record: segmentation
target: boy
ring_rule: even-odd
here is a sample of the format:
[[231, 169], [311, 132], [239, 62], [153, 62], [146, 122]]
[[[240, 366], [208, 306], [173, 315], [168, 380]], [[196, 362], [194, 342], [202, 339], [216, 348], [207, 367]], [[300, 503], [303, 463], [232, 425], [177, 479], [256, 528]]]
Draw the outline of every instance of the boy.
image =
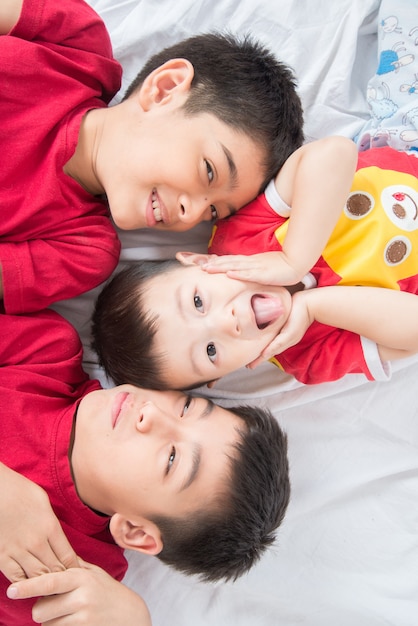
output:
[[20, 313], [40, 309], [93, 288], [109, 276], [118, 261], [120, 246], [108, 214], [121, 229], [149, 227], [164, 230], [186, 230], [201, 221], [226, 216], [256, 196], [292, 151], [302, 143], [302, 111], [291, 72], [262, 47], [246, 38], [239, 42], [228, 36], [204, 35], [191, 38], [154, 56], [134, 81], [123, 101], [112, 107], [106, 106], [120, 87], [121, 67], [112, 57], [110, 41], [103, 22], [83, 0], [68, 0], [64, 6], [51, 0], [11, 0], [0, 5], [0, 34], [8, 35], [0, 38], [2, 96], [0, 107], [2, 119], [0, 169], [2, 224], [0, 235], [0, 295], [6, 313]]
[[[187, 396], [177, 392], [162, 393], [139, 389], [129, 385], [103, 390], [97, 381], [90, 380], [81, 368], [82, 349], [77, 333], [65, 320], [51, 310], [28, 316], [1, 316], [3, 339], [1, 349], [0, 388], [1, 432], [0, 461], [35, 482], [48, 493], [52, 506], [73, 548], [81, 558], [101, 566], [119, 581], [127, 568], [122, 549], [132, 549], [159, 556], [163, 561], [189, 574], [199, 574], [205, 580], [234, 578], [247, 571], [274, 537], [274, 530], [282, 519], [289, 497], [289, 485], [285, 437], [275, 419], [268, 413], [246, 407], [223, 409], [202, 398]], [[0, 604], [0, 623], [26, 624], [31, 604], [3, 600]], [[4, 577], [1, 582], [4, 591], [7, 582]]]
[[[217, 222], [209, 249], [218, 254], [236, 254], [242, 250], [249, 254], [261, 250], [264, 254], [223, 260], [204, 257], [206, 272], [166, 265], [161, 266], [163, 272], [170, 268], [170, 280], [158, 275], [158, 264], [147, 269], [146, 265], [115, 278], [99, 297], [94, 317], [94, 342], [101, 362], [110, 376], [117, 381], [123, 372], [130, 381], [142, 379], [142, 358], [147, 365], [148, 383], [155, 374], [157, 388], [193, 386], [214, 380], [241, 366], [274, 356], [273, 362], [302, 382], [309, 384], [337, 379], [349, 372], [363, 372], [368, 379], [385, 379], [389, 375], [386, 361], [406, 356], [418, 349], [416, 326], [418, 265], [416, 254], [409, 254], [417, 237], [418, 162], [414, 156], [387, 148], [372, 150], [359, 155], [358, 168], [346, 206], [321, 257], [306, 278], [303, 274], [320, 250], [318, 233], [310, 226], [317, 214], [307, 214], [305, 222], [299, 219], [300, 213], [306, 213], [306, 205], [299, 203], [301, 183], [297, 175], [301, 153], [318, 155], [316, 144], [308, 144], [292, 156], [264, 195], [226, 220]], [[121, 326], [129, 339], [129, 355], [125, 354], [116, 326]], [[236, 281], [226, 274], [207, 273], [235, 269], [231, 275], [257, 282]], [[138, 351], [135, 336], [144, 337], [146, 328], [152, 333]], [[302, 262], [289, 270], [288, 259], [297, 259], [299, 249]], [[293, 298], [281, 284], [292, 284], [302, 279], [304, 284], [292, 285]], [[202, 263], [202, 255], [190, 255], [185, 261]], [[333, 187], [320, 177], [317, 184], [325, 190]], [[322, 220], [326, 240], [333, 227]], [[299, 226], [292, 231], [291, 246], [288, 240], [295, 217]], [[129, 300], [122, 304], [126, 291], [133, 293]], [[304, 287], [327, 287], [299, 291]], [[294, 201], [299, 206], [293, 217]], [[182, 371], [175, 365], [182, 361]], [[365, 285], [361, 290], [352, 285]], [[291, 204], [292, 218], [288, 219]]]

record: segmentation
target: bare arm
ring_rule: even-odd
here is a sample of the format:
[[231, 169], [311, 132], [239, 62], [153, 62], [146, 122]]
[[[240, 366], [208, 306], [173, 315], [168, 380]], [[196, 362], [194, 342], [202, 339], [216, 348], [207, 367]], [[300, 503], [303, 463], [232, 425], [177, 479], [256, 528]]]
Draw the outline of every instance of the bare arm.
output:
[[17, 22], [19, 18], [23, 2], [23, 0], [1, 0], [0, 5], [0, 35], [4, 35], [8, 33]]
[[380, 355], [383, 360], [392, 360], [406, 357], [418, 352], [418, 298], [416, 294], [389, 289], [373, 287], [348, 287], [337, 286], [310, 290], [306, 295], [308, 308], [313, 318], [319, 322], [348, 330], [374, 341], [378, 346]]
[[354, 143], [345, 137], [333, 136], [304, 145], [292, 154], [276, 177], [275, 184], [280, 196], [291, 208], [288, 230], [283, 245], [283, 254], [288, 265], [294, 269], [296, 282], [300, 281], [316, 262], [324, 249], [342, 211], [351, 187], [357, 163], [357, 149]]
[[280, 333], [262, 353], [259, 358], [248, 365], [253, 368], [264, 360], [298, 343], [313, 321], [350, 331], [369, 339], [377, 344], [381, 360], [393, 360], [407, 357], [418, 352], [418, 296], [411, 293], [377, 287], [347, 286], [331, 286], [299, 292], [294, 295], [291, 315]]
[[144, 601], [140, 596], [96, 566], [84, 562], [80, 560], [82, 567], [55, 573], [46, 574], [16, 583], [9, 587], [7, 595], [17, 601], [24, 598], [42, 596], [36, 603], [33, 609], [33, 618], [36, 623], [41, 623], [45, 626], [51, 625], [58, 626], [69, 624], [84, 626], [151, 626], [151, 618], [147, 607]]

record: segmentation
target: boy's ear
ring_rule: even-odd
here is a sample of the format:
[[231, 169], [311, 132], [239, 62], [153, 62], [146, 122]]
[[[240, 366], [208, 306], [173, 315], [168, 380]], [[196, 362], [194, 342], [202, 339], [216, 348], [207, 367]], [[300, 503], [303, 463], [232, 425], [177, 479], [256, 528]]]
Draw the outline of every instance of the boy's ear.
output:
[[190, 252], [176, 252], [176, 259], [186, 266], [195, 265], [201, 266], [209, 262], [211, 255], [207, 254]]
[[122, 515], [115, 513], [110, 520], [110, 531], [116, 543], [122, 548], [134, 550], [151, 555], [156, 555], [162, 551], [163, 544], [160, 532], [157, 526], [152, 521], [141, 518], [138, 522], [133, 523]]
[[171, 59], [154, 70], [146, 77], [139, 90], [139, 101], [144, 112], [156, 106], [170, 102], [180, 97], [182, 105], [189, 93], [194, 74], [194, 66], [186, 59], [179, 58], [177, 59]]

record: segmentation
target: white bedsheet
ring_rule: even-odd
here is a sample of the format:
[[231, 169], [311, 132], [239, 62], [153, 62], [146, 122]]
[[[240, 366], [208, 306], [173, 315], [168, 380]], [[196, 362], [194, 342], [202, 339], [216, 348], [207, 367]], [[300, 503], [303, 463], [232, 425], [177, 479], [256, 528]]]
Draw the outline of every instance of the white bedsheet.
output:
[[[129, 554], [130, 567], [125, 581], [143, 596], [150, 607], [154, 626], [299, 626], [417, 626], [418, 617], [418, 358], [397, 364], [390, 383], [369, 383], [361, 376], [351, 376], [332, 384], [304, 388], [267, 363], [253, 372], [241, 371], [227, 377], [208, 394], [227, 405], [239, 401], [260, 403], [271, 408], [288, 433], [293, 491], [291, 502], [275, 546], [249, 574], [235, 583], [207, 585], [173, 572], [155, 559]], [[295, 70], [305, 111], [307, 140], [334, 133], [355, 137], [369, 116], [366, 98], [367, 82], [377, 66], [377, 26], [380, 1], [371, 0], [167, 0], [90, 0], [109, 28], [116, 57], [123, 63], [125, 75], [121, 94], [149, 54], [190, 34], [216, 29], [255, 33]], [[203, 225], [190, 234], [166, 235], [146, 231], [122, 233], [122, 261], [171, 256], [178, 249], [205, 249], [209, 230]], [[76, 325], [86, 342], [86, 367], [103, 379], [88, 348], [88, 322], [95, 291], [56, 307]], [[418, 3], [411, 2], [411, 16], [418, 27]]]

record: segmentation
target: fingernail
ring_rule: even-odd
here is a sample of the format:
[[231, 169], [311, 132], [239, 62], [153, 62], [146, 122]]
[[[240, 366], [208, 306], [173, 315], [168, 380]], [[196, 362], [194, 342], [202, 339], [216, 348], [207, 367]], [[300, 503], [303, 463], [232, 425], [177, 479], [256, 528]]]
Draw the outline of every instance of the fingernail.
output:
[[18, 591], [16, 587], [14, 586], [9, 586], [7, 589], [6, 593], [8, 598], [13, 599], [17, 598], [18, 594]]

